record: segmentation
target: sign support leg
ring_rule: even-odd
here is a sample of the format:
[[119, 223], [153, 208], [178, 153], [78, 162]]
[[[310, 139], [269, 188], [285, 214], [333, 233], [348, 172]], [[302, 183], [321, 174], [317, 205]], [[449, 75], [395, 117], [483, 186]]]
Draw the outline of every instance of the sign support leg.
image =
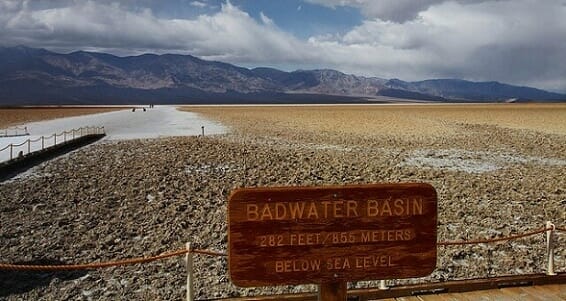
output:
[[321, 301], [347, 301], [347, 282], [335, 282], [333, 283], [325, 283], [319, 285], [318, 300]]

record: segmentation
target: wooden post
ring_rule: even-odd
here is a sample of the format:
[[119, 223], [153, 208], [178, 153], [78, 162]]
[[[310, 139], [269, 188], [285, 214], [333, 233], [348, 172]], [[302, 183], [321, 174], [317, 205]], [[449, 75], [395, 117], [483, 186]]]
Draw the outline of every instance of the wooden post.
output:
[[551, 221], [547, 221], [546, 224], [547, 232], [546, 230], [546, 235], [547, 257], [547, 270], [546, 274], [553, 276], [557, 274], [554, 271], [554, 251], [553, 234], [555, 227], [555, 226]]
[[186, 262], [187, 271], [186, 300], [189, 301], [193, 301], [194, 299], [193, 277], [193, 255], [191, 249], [191, 242], [187, 243], [186, 244], [187, 253], [185, 258]]
[[201, 126], [202, 134], [203, 138], [205, 135], [205, 129], [204, 131], [205, 127], [203, 126]]
[[[244, 147], [243, 156], [243, 185], [245, 188], [246, 184], [247, 171], [246, 160], [246, 151]], [[245, 148], [245, 145], [244, 146]]]
[[319, 285], [318, 300], [321, 301], [347, 301], [347, 282], [336, 282], [334, 283], [325, 283]]

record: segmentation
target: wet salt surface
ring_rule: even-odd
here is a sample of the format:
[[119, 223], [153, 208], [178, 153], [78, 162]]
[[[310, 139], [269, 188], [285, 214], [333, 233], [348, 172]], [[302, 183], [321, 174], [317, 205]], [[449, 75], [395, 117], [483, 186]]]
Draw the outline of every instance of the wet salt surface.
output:
[[[27, 126], [30, 136], [6, 137], [0, 137], [0, 149], [2, 149], [11, 144], [20, 144], [29, 139], [35, 140], [43, 136], [49, 136], [71, 130], [89, 126], [100, 127], [104, 126], [106, 134], [105, 140], [121, 140], [155, 138], [177, 136], [191, 136], [200, 135], [204, 125], [205, 135], [226, 133], [227, 129], [220, 124], [206, 119], [195, 113], [179, 111], [173, 106], [158, 106], [151, 109], [147, 108], [145, 112], [139, 108], [134, 112], [126, 110], [64, 118], [52, 120], [29, 123], [21, 126]], [[28, 147], [27, 143], [21, 146], [13, 148], [12, 155], [16, 156], [21, 151], [28, 153]], [[0, 162], [10, 160], [10, 149], [0, 151]], [[42, 146], [41, 141], [30, 144], [30, 151], [40, 150]], [[49, 139], [45, 139], [44, 146], [48, 147], [54, 144], [53, 136]], [[58, 142], [62, 141], [62, 137], [58, 137]]]

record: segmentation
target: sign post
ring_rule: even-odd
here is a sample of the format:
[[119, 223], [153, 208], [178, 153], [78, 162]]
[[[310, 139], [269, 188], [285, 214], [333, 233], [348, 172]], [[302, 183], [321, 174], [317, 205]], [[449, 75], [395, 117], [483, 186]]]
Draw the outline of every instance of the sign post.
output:
[[318, 300], [331, 301], [347, 301], [347, 282], [336, 282], [334, 283], [324, 283], [319, 285]]
[[320, 285], [319, 295], [321, 300], [346, 300], [346, 285], [348, 281], [409, 278], [426, 276], [432, 272], [436, 266], [437, 195], [433, 187], [427, 184], [411, 183], [407, 184], [381, 184], [310, 187], [246, 188], [234, 190], [228, 201], [229, 253], [229, 270], [232, 282], [237, 285], [247, 287], [313, 283]]

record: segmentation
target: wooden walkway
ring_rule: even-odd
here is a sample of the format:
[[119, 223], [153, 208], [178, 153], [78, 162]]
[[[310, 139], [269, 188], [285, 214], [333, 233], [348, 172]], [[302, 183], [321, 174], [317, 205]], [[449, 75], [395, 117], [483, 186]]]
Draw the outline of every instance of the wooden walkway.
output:
[[[374, 300], [397, 301], [428, 301], [432, 300], [447, 301], [474, 301], [478, 300], [493, 301], [543, 301], [566, 301], [566, 273], [562, 272], [554, 276], [549, 276], [542, 274], [497, 277], [493, 278], [461, 280], [392, 287], [386, 290], [381, 290], [377, 288], [363, 289], [353, 289], [348, 291], [348, 301], [369, 301]], [[274, 300], [297, 301], [318, 301], [317, 293], [301, 293], [297, 294], [215, 299], [208, 300], [239, 301], [246, 300], [265, 301]]]
[[544, 301], [562, 301], [566, 300], [566, 284], [558, 284], [556, 285], [526, 286], [527, 287], [511, 287], [498, 289], [475, 291], [460, 293], [445, 293], [439, 294], [404, 297], [381, 299], [376, 299], [374, 300], [387, 301], [477, 301], [483, 300], [488, 301]]

